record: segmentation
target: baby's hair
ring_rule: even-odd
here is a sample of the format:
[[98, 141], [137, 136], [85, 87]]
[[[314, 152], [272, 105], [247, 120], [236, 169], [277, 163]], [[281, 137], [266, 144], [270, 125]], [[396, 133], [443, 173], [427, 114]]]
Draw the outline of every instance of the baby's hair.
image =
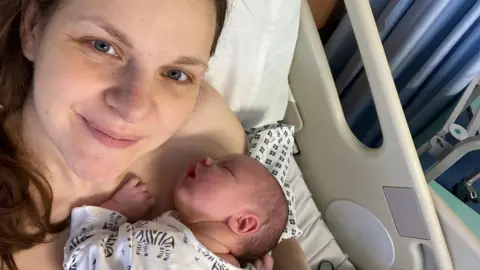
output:
[[277, 244], [286, 226], [288, 218], [288, 204], [281, 186], [274, 176], [264, 167], [259, 163], [265, 171], [266, 177], [262, 177], [262, 179], [257, 179], [258, 187], [254, 198], [259, 204], [263, 206], [264, 214], [266, 217], [258, 232], [247, 238], [243, 245], [244, 252], [241, 256], [237, 257], [240, 262], [250, 262], [260, 258], [274, 248]]

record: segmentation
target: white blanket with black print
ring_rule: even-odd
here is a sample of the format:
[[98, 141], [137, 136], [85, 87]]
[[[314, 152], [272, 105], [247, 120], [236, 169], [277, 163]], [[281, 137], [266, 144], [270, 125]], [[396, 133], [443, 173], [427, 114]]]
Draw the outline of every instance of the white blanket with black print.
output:
[[[72, 210], [70, 236], [64, 250], [64, 263], [63, 268], [67, 270], [106, 270], [110, 269], [119, 270], [144, 270], [151, 269], [160, 270], [164, 269], [181, 270], [185, 269], [214, 270], [241, 269], [226, 262], [208, 250], [198, 241], [190, 230], [177, 219], [176, 212], [167, 212], [152, 221], [140, 221], [134, 224], [128, 223], [126, 217], [118, 213], [98, 207], [86, 206]], [[255, 270], [252, 264], [243, 269]]]

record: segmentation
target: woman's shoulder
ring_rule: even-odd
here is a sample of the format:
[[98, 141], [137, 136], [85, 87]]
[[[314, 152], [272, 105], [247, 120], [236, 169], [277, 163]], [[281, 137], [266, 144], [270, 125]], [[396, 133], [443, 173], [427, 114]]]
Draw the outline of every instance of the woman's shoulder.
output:
[[218, 155], [237, 153], [241, 153], [244, 151], [246, 142], [243, 127], [238, 119], [225, 103], [222, 96], [213, 88], [209, 85], [205, 84], [202, 88], [195, 108], [189, 120], [176, 136], [181, 138], [190, 137], [203, 137], [206, 141], [210, 141], [214, 145], [210, 145], [214, 148], [220, 147]]

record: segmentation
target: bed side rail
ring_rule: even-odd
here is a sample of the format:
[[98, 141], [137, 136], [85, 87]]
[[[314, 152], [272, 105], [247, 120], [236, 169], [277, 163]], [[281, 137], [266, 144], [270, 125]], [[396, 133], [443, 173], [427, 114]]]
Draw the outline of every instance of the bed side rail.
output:
[[430, 193], [414, 147], [371, 10], [368, 0], [349, 0], [345, 1], [368, 77], [384, 138], [384, 144], [378, 149], [367, 148], [357, 140], [347, 125], [325, 54], [306, 0], [304, 0], [298, 40], [289, 80], [303, 123], [303, 129], [297, 133], [296, 138], [301, 152], [297, 158], [308, 186], [319, 209], [324, 213], [326, 221], [339, 243], [355, 265], [360, 269], [423, 269], [424, 263], [421, 247], [429, 248], [435, 256], [436, 269], [453, 269], [450, 257]]

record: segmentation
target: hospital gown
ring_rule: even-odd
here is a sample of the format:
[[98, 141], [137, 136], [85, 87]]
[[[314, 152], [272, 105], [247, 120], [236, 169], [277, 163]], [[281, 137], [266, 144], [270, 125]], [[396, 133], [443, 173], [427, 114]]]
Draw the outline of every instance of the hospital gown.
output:
[[[64, 270], [71, 270], [106, 270], [110, 269], [141, 270], [156, 269], [154, 270], [170, 269], [180, 270], [184, 269], [215, 270], [240, 269], [226, 262], [208, 250], [198, 241], [190, 230], [177, 219], [177, 213], [173, 211], [167, 212], [152, 221], [142, 221], [132, 224], [128, 223], [126, 217], [118, 213], [98, 207], [86, 206], [72, 210], [70, 236], [64, 250]], [[254, 270], [253, 266], [249, 264], [245, 269]]]

